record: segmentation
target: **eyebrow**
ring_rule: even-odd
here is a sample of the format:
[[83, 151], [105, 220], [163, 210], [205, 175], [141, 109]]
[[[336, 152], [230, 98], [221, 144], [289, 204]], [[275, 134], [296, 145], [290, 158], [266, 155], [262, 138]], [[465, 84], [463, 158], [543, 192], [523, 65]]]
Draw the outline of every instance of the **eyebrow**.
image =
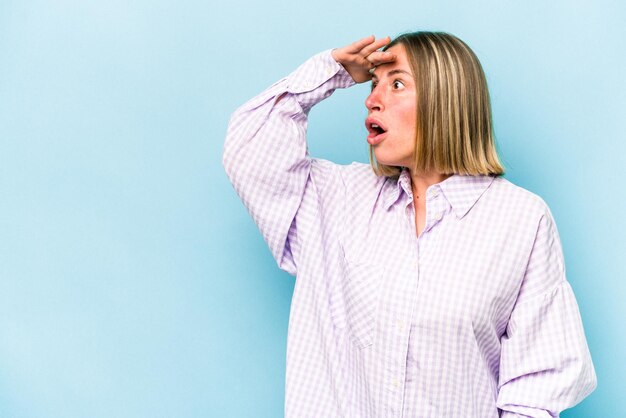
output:
[[[392, 76], [396, 74], [403, 73], [409, 76], [411, 76], [411, 74], [407, 71], [400, 69], [392, 69], [394, 70], [390, 70], [387, 74], [388, 77]], [[372, 74], [372, 79], [374, 79], [374, 78], [378, 79], [378, 77], [374, 74]]]

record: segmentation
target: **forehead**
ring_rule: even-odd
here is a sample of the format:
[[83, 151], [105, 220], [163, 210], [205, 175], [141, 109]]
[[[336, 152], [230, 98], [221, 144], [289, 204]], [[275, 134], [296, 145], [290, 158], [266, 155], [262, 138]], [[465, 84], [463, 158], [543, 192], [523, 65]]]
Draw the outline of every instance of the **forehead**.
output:
[[401, 44], [397, 44], [385, 50], [395, 55], [396, 58], [395, 61], [378, 65], [375, 70], [373, 76], [377, 78], [383, 76], [389, 72], [393, 70], [402, 70], [412, 74], [412, 72], [404, 46]]

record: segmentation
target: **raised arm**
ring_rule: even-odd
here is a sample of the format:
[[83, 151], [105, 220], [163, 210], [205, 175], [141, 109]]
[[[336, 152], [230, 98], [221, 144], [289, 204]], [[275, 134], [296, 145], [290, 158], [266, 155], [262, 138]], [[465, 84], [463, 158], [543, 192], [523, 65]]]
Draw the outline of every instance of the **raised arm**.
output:
[[302, 205], [305, 192], [322, 193], [321, 189], [333, 174], [332, 164], [323, 162], [314, 167], [314, 160], [309, 157], [306, 140], [307, 115], [312, 106], [329, 96], [337, 88], [348, 87], [357, 82], [364, 82], [371, 78], [368, 70], [376, 65], [393, 60], [391, 55], [376, 50], [389, 42], [388, 38], [377, 40], [370, 36], [345, 47], [323, 52], [312, 57], [287, 77], [279, 81], [235, 111], [231, 118], [224, 147], [223, 162], [228, 177], [259, 228], [280, 268], [294, 275], [297, 271], [298, 231], [296, 217]]

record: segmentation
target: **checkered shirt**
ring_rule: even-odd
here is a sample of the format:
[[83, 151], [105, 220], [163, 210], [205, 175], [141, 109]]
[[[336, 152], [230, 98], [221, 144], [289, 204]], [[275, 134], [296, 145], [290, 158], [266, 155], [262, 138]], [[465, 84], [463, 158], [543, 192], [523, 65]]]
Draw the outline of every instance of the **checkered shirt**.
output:
[[279, 267], [296, 277], [288, 333], [285, 417], [428, 417], [435, 418], [558, 417], [559, 412], [578, 403], [596, 387], [596, 378], [576, 300], [566, 276], [560, 240], [552, 215], [542, 199], [500, 177], [455, 175], [428, 188], [426, 196], [426, 222], [422, 233], [417, 238], [410, 174], [405, 168], [399, 178], [377, 177], [368, 164], [341, 165], [309, 156], [306, 139], [307, 117], [310, 108], [339, 89], [355, 84], [347, 72], [326, 51], [310, 59], [293, 72], [235, 111], [230, 122], [222, 159], [226, 173], [264, 237]]

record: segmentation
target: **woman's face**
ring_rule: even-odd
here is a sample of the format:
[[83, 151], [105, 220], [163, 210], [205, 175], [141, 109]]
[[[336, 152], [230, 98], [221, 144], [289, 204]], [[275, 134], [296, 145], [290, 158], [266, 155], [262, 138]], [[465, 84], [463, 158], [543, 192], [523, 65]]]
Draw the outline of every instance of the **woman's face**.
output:
[[365, 103], [369, 113], [365, 123], [369, 133], [367, 140], [372, 146], [377, 162], [383, 165], [412, 167], [415, 144], [417, 111], [416, 98], [416, 88], [412, 72], [403, 45], [398, 44], [386, 50], [396, 55], [396, 61], [376, 66], [372, 80], [372, 90]]

